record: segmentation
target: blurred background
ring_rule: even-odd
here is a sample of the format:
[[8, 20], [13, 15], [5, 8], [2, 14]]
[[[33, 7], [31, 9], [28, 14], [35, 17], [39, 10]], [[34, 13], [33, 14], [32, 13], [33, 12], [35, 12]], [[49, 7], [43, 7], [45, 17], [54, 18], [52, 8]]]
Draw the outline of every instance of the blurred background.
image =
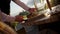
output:
[[[11, 16], [16, 16], [17, 15], [24, 10], [25, 9], [23, 9], [16, 4], [12, 1], [11, 2], [10, 6], [11, 4], [10, 8], [11, 7], [10, 9], [11, 13], [10, 12]], [[27, 5], [28, 6], [32, 8], [35, 7], [34, 4], [34, 0], [19, 0], [21, 1]], [[40, 5], [40, 0], [35, 0], [39, 8], [41, 6], [43, 5], [44, 2], [46, 3], [46, 1], [44, 0], [42, 1], [45, 1], [41, 3], [43, 4]]]
[[[23, 9], [16, 4], [12, 1], [11, 2], [10, 6], [11, 4], [10, 8], [11, 7], [10, 9], [11, 13], [10, 12], [11, 16], [16, 16], [17, 15], [24, 10], [25, 9]], [[31, 7], [31, 5], [33, 5], [33, 0], [19, 0], [21, 1], [27, 5], [29, 4], [29, 7]], [[32, 1], [32, 4], [31, 3]]]

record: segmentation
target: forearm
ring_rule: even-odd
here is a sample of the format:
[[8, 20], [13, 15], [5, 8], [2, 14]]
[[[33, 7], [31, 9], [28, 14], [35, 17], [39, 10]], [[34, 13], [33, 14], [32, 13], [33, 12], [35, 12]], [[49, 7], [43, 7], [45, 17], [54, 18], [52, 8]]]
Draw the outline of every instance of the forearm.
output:
[[15, 20], [15, 18], [13, 18], [10, 16], [9, 16], [6, 14], [2, 12], [1, 11], [0, 9], [0, 20], [6, 22], [14, 22]]
[[19, 0], [13, 0], [13, 1], [24, 9], [28, 11], [29, 7], [24, 4], [24, 3]]

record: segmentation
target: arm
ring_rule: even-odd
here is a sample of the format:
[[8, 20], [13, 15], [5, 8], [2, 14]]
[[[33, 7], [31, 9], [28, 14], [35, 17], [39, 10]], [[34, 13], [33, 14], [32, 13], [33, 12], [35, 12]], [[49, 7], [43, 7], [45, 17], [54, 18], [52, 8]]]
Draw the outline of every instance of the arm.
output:
[[30, 12], [30, 13], [34, 13], [32, 12], [36, 11], [36, 8], [31, 8], [29, 7], [19, 0], [11, 0], [13, 1], [18, 5], [22, 7], [24, 9]]
[[24, 4], [24, 3], [19, 0], [11, 0], [13, 1], [24, 9], [28, 11], [29, 9], [29, 7]]
[[8, 15], [2, 12], [1, 11], [0, 9], [0, 20], [4, 22], [11, 22], [11, 23], [15, 21], [15, 18]]

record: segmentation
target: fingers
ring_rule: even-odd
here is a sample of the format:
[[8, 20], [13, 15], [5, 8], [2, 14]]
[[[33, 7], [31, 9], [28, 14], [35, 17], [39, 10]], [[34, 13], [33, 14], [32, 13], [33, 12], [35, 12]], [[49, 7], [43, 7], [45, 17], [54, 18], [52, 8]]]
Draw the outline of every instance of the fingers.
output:
[[22, 22], [23, 20], [23, 16], [16, 16], [16, 21]]
[[36, 8], [30, 8], [29, 11], [31, 13], [35, 12], [36, 10], [37, 12]]

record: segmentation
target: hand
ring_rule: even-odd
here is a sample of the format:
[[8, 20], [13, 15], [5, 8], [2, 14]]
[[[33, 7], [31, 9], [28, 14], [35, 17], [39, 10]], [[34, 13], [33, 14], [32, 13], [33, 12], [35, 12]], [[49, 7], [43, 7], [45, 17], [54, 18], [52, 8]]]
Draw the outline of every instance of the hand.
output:
[[16, 21], [21, 22], [23, 21], [23, 16], [16, 15], [18, 16], [15, 16]]
[[31, 13], [38, 11], [35, 9], [37, 8], [30, 8], [28, 11]]

